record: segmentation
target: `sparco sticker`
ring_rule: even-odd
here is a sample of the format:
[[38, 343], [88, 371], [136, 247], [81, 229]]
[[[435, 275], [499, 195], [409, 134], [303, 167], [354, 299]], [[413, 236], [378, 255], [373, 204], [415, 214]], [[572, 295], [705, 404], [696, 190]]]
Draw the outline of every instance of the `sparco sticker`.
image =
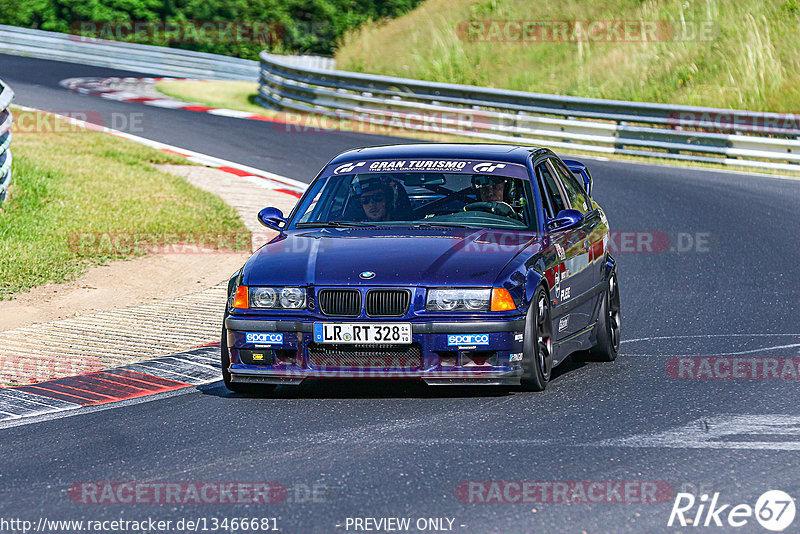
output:
[[447, 336], [448, 346], [475, 345], [489, 345], [489, 336], [486, 334], [455, 334]]
[[246, 332], [246, 343], [263, 344], [283, 344], [283, 333], [266, 333]]

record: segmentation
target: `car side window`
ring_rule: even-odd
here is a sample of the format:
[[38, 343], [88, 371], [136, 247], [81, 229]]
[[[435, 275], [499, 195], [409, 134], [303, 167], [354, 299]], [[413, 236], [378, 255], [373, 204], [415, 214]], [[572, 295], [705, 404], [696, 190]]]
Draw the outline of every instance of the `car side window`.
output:
[[[303, 223], [324, 220], [328, 218], [337, 218], [341, 216], [348, 191], [347, 183], [343, 186], [342, 180], [337, 184], [328, 179], [314, 192], [311, 201], [303, 214], [296, 222]], [[333, 187], [337, 188], [332, 194], [326, 190]]]
[[553, 167], [559, 178], [567, 197], [568, 202], [570, 207], [579, 211], [584, 214], [590, 211], [590, 204], [587, 200], [584, 190], [578, 182], [575, 176], [570, 171], [565, 168], [561, 162], [551, 157], [549, 161]]
[[319, 202], [322, 192], [327, 184], [327, 180], [325, 184], [319, 183], [315, 183], [313, 187], [316, 187], [316, 192], [312, 192], [313, 196], [305, 211], [297, 222], [307, 222], [312, 220], [312, 216], [316, 221], [319, 218], [320, 210]]
[[554, 177], [552, 170], [544, 162], [537, 166], [537, 173], [542, 190], [545, 192], [547, 198], [545, 202], [546, 204], [545, 209], [548, 213], [548, 217], [553, 218], [567, 206], [560, 188]]

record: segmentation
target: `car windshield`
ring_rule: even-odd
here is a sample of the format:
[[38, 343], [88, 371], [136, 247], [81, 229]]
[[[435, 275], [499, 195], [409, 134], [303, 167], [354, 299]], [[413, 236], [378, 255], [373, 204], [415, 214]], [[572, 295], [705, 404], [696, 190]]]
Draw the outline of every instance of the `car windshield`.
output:
[[294, 227], [395, 225], [402, 226], [464, 226], [468, 227], [522, 229], [534, 226], [530, 204], [530, 189], [523, 179], [494, 175], [414, 172], [385, 174], [372, 173], [335, 175], [317, 181], [298, 209], [293, 221]]

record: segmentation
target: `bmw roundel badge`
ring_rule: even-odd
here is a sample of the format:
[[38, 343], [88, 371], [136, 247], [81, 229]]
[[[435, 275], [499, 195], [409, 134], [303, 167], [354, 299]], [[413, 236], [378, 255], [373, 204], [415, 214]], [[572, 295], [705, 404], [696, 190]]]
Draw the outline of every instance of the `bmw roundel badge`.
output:
[[359, 277], [366, 280], [371, 279], [375, 276], [375, 273], [371, 271], [364, 271], [359, 274]]

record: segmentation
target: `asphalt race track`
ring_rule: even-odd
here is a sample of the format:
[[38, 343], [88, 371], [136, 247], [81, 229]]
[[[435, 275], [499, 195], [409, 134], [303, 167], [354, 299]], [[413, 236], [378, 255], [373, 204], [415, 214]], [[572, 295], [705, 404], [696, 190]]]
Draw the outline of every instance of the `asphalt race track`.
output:
[[[800, 182], [760, 176], [586, 159], [595, 177], [595, 195], [618, 234], [617, 256], [622, 303], [623, 346], [617, 362], [580, 364], [566, 361], [543, 394], [472, 388], [432, 389], [416, 383], [388, 382], [311, 383], [258, 398], [230, 394], [221, 383], [71, 416], [0, 429], [0, 518], [88, 520], [275, 517], [282, 533], [353, 532], [352, 517], [450, 518], [455, 532], [657, 532], [677, 530], [667, 526], [675, 492], [719, 493], [719, 503], [754, 505], [761, 494], [773, 488], [800, 496], [800, 389], [783, 364], [800, 361], [800, 245]], [[287, 133], [269, 124], [71, 94], [57, 85], [60, 79], [77, 76], [142, 76], [99, 68], [0, 55], [0, 76], [15, 89], [17, 104], [59, 111], [93, 111], [102, 115], [142, 113], [144, 130], [131, 133], [307, 181], [332, 155], [348, 147], [397, 141], [356, 133]], [[278, 482], [289, 490], [285, 502], [265, 505], [205, 504], [79, 504], [69, 497], [71, 486], [89, 481]], [[549, 502], [471, 503], [457, 488], [468, 481], [581, 481], [652, 482], [671, 489], [658, 503], [624, 502], [612, 491], [606, 495], [612, 502], [575, 503]], [[784, 378], [697, 379], [692, 373], [676, 379], [677, 357], [755, 357], [751, 364], [779, 359]], [[765, 532], [753, 517], [739, 532]]]

